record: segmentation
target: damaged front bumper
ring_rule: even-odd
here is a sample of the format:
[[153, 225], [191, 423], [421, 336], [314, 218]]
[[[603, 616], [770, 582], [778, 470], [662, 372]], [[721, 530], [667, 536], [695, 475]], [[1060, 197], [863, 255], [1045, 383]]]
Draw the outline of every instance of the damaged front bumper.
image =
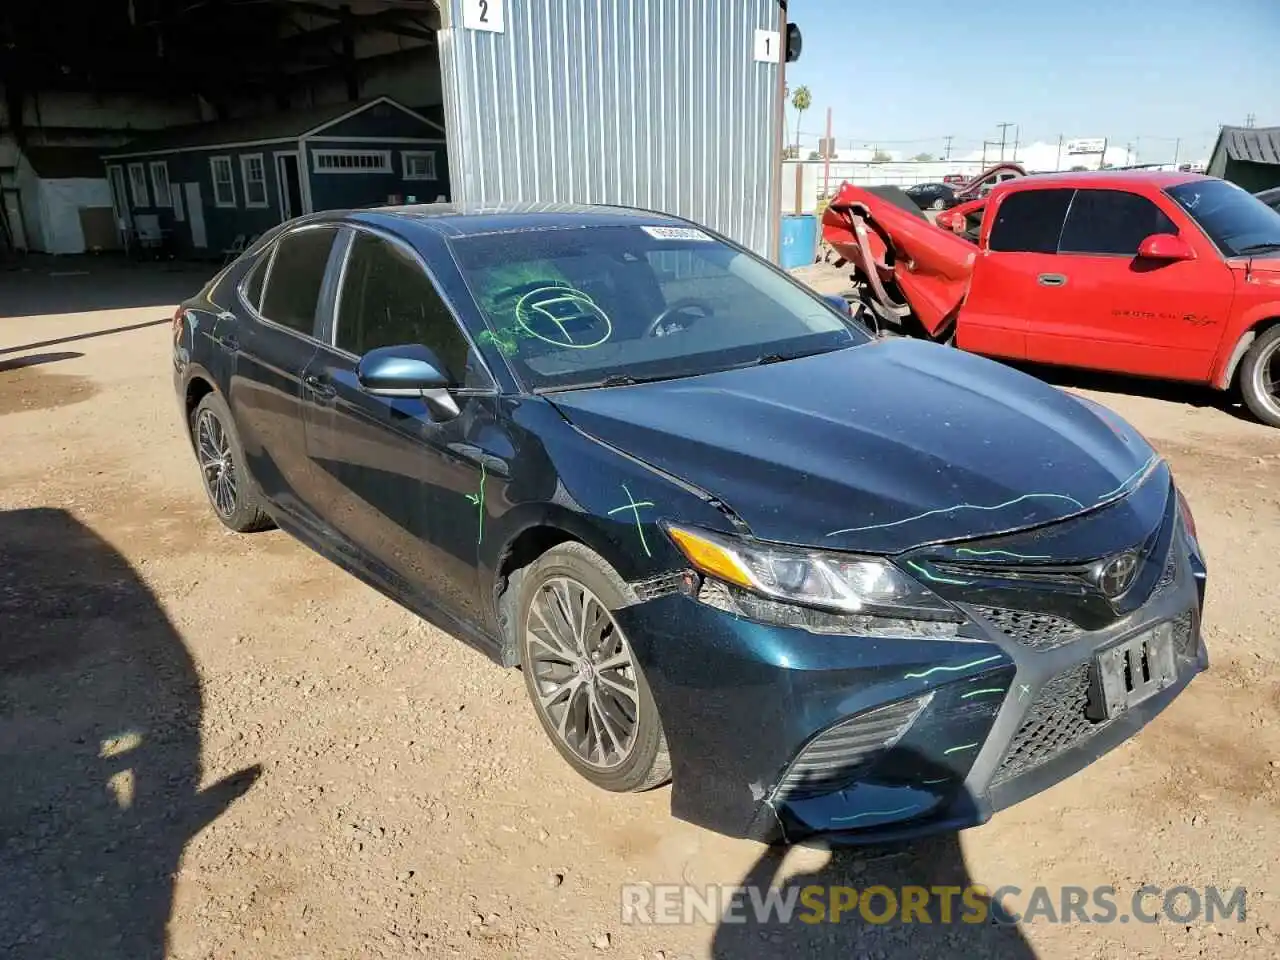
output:
[[[979, 825], [997, 811], [1065, 779], [1131, 736], [1170, 703], [1209, 662], [1199, 629], [1206, 569], [1193, 540], [1178, 534], [1168, 548], [1164, 572], [1144, 603], [1104, 628], [1044, 639], [1058, 620], [956, 603], [974, 622], [963, 639], [912, 639], [825, 635], [746, 620], [684, 594], [669, 594], [615, 612], [646, 674], [661, 715], [673, 763], [672, 815], [722, 833], [767, 842], [791, 842], [821, 833], [833, 842], [883, 843]], [[1153, 677], [1141, 702], [1111, 704], [1102, 688], [1100, 654], [1148, 636], [1160, 638], [1171, 660], [1159, 677]]]

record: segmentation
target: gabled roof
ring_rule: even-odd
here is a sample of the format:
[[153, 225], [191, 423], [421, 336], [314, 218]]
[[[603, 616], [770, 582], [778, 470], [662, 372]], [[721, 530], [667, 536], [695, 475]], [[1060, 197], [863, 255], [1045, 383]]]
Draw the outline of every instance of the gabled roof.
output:
[[1226, 157], [1233, 160], [1280, 165], [1280, 127], [1259, 128], [1223, 126], [1213, 151], [1211, 163], [1218, 159], [1219, 151], [1225, 151]]
[[66, 146], [28, 146], [22, 148], [22, 153], [40, 179], [69, 179], [73, 178], [104, 179], [105, 173], [101, 159], [101, 147]]
[[249, 118], [174, 127], [141, 137], [102, 155], [106, 159], [204, 149], [238, 147], [293, 140], [313, 134], [380, 103], [388, 104], [443, 132], [443, 127], [431, 119], [413, 111], [389, 97], [381, 96], [357, 101], [331, 104]]

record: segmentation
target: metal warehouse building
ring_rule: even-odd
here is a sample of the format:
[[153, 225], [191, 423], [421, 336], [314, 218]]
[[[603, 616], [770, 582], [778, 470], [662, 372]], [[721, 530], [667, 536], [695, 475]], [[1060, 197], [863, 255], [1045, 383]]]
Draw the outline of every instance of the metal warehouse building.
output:
[[161, 0], [46, 1], [7, 5], [0, 22], [18, 41], [0, 54], [3, 111], [0, 115], [0, 234], [10, 247], [32, 249], [17, 172], [28, 153], [54, 147], [96, 148], [101, 156], [99, 205], [109, 202], [122, 245], [161, 238], [177, 252], [217, 256], [290, 215], [337, 206], [446, 198], [461, 202], [605, 202], [646, 207], [698, 219], [767, 256], [777, 252], [784, 4], [781, 0], [337, 0], [211, 0], [201, 4], [174, 4]]

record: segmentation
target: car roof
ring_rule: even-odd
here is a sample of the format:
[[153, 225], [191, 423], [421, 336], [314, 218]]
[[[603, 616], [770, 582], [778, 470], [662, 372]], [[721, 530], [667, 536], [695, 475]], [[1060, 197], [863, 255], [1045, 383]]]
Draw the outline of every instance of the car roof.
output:
[[1015, 191], [1040, 189], [1046, 187], [1087, 189], [1104, 187], [1129, 188], [1143, 186], [1163, 189], [1199, 180], [1212, 180], [1217, 178], [1185, 172], [1150, 170], [1111, 170], [1107, 171], [1086, 171], [1034, 174], [1005, 181], [994, 188], [993, 192], [1004, 194]]
[[621, 206], [565, 203], [534, 203], [499, 205], [433, 203], [380, 207], [346, 211], [343, 218], [367, 223], [397, 232], [410, 232], [416, 229], [428, 229], [452, 239], [477, 235], [519, 231], [620, 226], [688, 226], [687, 222], [676, 217], [652, 211]]

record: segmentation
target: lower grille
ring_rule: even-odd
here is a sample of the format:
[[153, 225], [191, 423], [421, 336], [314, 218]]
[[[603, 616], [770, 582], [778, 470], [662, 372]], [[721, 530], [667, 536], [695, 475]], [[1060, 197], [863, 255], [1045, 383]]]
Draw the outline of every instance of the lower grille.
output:
[[1195, 627], [1195, 617], [1193, 611], [1186, 611], [1173, 622], [1173, 633], [1175, 653], [1178, 657], [1186, 659], [1194, 659], [1197, 653], [1197, 641]]
[[1073, 640], [1081, 634], [1081, 630], [1069, 621], [1050, 615], [1014, 609], [975, 606], [975, 610], [1000, 630], [1020, 644], [1041, 651], [1053, 649]]
[[775, 799], [799, 799], [833, 793], [851, 786], [866, 770], [872, 761], [895, 744], [909, 728], [932, 698], [932, 694], [889, 704], [842, 721], [823, 731], [806, 745], [792, 762], [775, 791]]
[[1091, 722], [1086, 715], [1090, 686], [1090, 661], [1068, 669], [1045, 684], [1033, 702], [992, 779], [993, 785], [1009, 780], [1049, 761], [1061, 753], [1085, 741], [1104, 728], [1106, 724]]

